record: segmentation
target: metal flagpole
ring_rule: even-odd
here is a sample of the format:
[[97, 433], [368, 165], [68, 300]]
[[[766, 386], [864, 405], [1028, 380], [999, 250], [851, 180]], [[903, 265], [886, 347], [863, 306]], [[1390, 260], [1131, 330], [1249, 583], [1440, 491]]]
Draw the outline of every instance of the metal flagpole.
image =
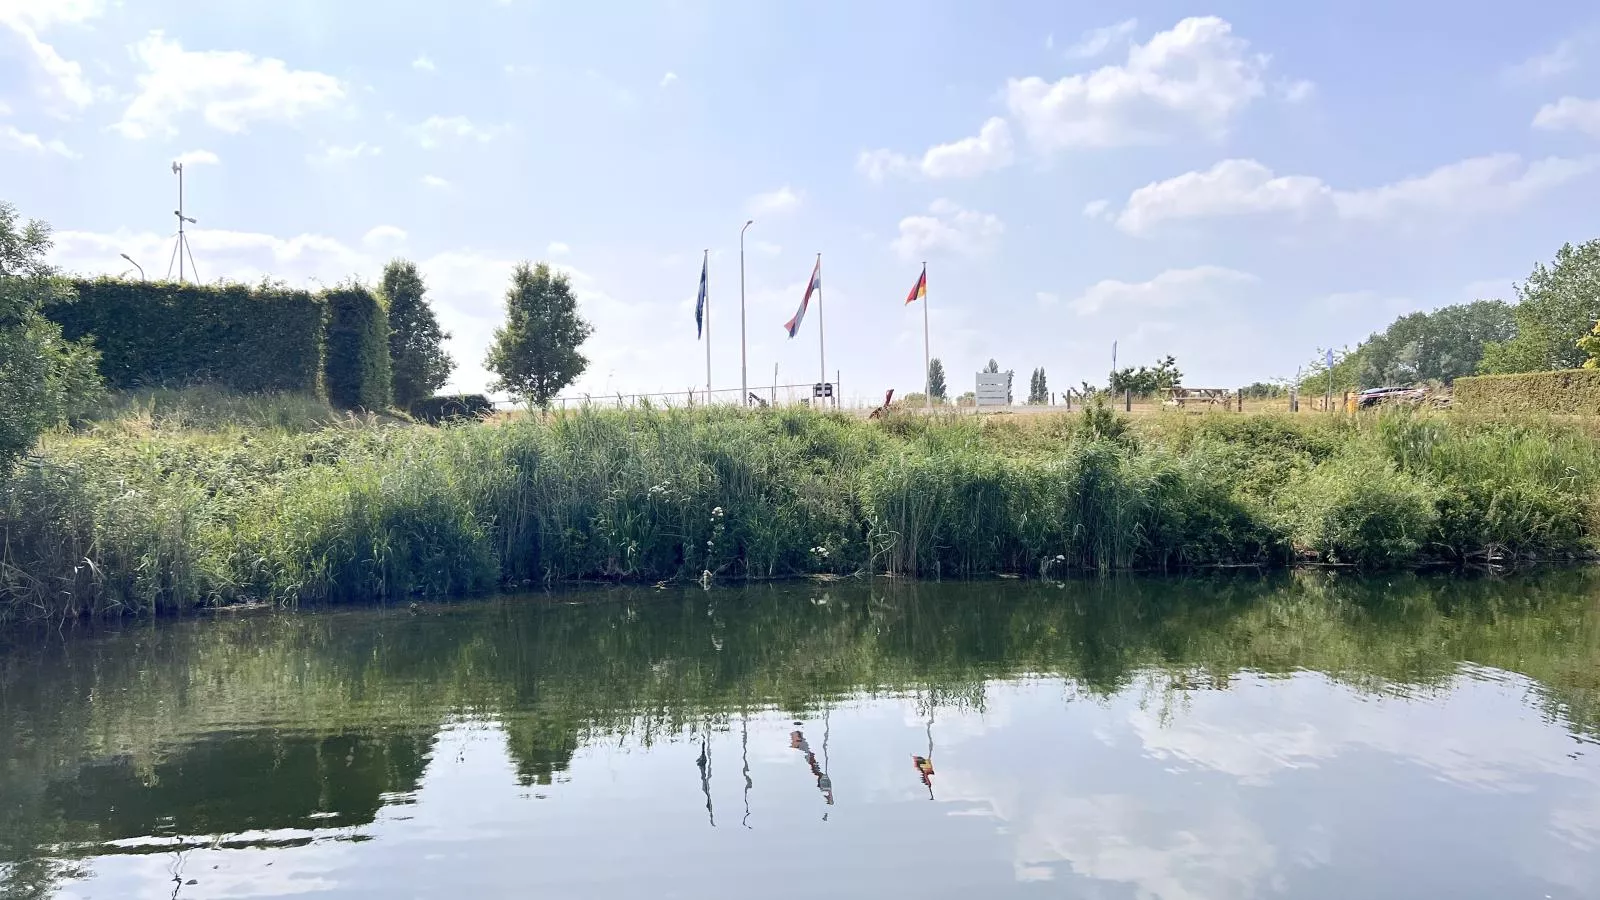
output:
[[711, 326], [708, 265], [709, 249], [705, 249], [703, 259], [703, 272], [706, 276], [703, 316], [704, 324], [704, 334], [706, 357], [706, 404], [709, 405], [712, 401], [711, 353], [710, 344], [710, 326]]
[[926, 262], [924, 262], [922, 276], [923, 293], [922, 300], [924, 304], [925, 348], [925, 402], [927, 410], [931, 412], [932, 408], [931, 387], [931, 355], [929, 347], [929, 325], [928, 300], [926, 286]]
[[741, 391], [740, 404], [748, 407], [749, 401], [747, 366], [746, 331], [745, 318], [745, 261], [744, 238], [745, 231], [753, 224], [753, 219], [747, 221], [741, 229], [740, 236], [740, 299], [741, 303], [740, 314], [741, 336]]
[[[819, 382], [826, 384], [825, 343], [822, 304], [822, 286], [820, 272], [820, 251], [817, 255], [817, 272], [818, 276], [817, 287], [819, 344], [820, 365], [819, 370]], [[826, 402], [824, 397], [824, 407]]]

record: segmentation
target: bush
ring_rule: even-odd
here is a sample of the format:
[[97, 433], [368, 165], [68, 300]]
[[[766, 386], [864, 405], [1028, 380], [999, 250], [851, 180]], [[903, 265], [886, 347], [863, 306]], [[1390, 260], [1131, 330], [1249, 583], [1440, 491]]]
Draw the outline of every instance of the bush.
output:
[[410, 405], [408, 412], [417, 419], [431, 424], [438, 424], [447, 420], [483, 418], [493, 414], [495, 410], [493, 402], [481, 394], [460, 394], [432, 396], [415, 401]]
[[1283, 513], [1295, 547], [1322, 560], [1378, 568], [1406, 565], [1415, 561], [1438, 523], [1437, 488], [1402, 472], [1386, 459], [1358, 452], [1348, 452], [1321, 465], [1302, 478], [1290, 483], [1281, 494]]
[[72, 281], [76, 300], [51, 305], [46, 312], [70, 341], [91, 336], [100, 354], [100, 371], [109, 387], [178, 386], [208, 381], [241, 392], [285, 391], [322, 394], [324, 304], [307, 292], [264, 285], [254, 289], [241, 285], [199, 285], [102, 279]]
[[378, 295], [363, 285], [351, 282], [325, 292], [322, 297], [328, 308], [326, 367], [327, 396], [333, 405], [352, 409], [381, 410], [390, 404], [392, 396], [390, 351], [388, 341], [387, 313]]
[[1600, 415], [1600, 369], [1579, 369], [1459, 378], [1453, 384], [1452, 406], [1463, 411], [1486, 414], [1555, 414]]

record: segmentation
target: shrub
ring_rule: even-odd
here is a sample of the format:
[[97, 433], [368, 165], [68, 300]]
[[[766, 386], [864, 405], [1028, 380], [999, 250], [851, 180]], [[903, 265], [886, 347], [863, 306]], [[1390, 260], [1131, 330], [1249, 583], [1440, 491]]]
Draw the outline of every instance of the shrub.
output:
[[408, 412], [417, 419], [432, 424], [438, 424], [446, 420], [482, 418], [493, 414], [495, 409], [492, 401], [480, 394], [461, 394], [457, 395], [441, 395], [424, 398], [411, 403]]
[[378, 295], [359, 283], [349, 282], [324, 293], [322, 297], [328, 308], [326, 368], [327, 396], [335, 406], [380, 411], [389, 405], [392, 397], [391, 364], [386, 311]]
[[1436, 527], [1438, 491], [1432, 486], [1399, 470], [1391, 461], [1359, 452], [1348, 452], [1318, 466], [1302, 478], [1290, 483], [1281, 494], [1283, 513], [1295, 547], [1323, 560], [1379, 568], [1413, 563]]

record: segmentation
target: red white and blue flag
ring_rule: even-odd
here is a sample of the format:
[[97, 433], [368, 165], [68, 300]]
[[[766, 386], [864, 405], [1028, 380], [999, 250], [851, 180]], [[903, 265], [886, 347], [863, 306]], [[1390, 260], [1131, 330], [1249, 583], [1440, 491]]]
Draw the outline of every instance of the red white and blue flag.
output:
[[806, 312], [813, 293], [820, 291], [820, 253], [813, 272], [798, 310], [792, 319], [787, 322], [784, 327], [791, 339], [796, 336]]

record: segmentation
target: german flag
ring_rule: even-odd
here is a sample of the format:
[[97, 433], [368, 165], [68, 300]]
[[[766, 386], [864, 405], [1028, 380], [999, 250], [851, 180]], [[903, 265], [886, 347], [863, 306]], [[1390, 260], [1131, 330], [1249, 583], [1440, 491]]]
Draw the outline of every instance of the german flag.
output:
[[926, 295], [926, 268], [925, 265], [915, 285], [907, 297], [905, 303], [909, 304], [920, 299], [925, 299]]

